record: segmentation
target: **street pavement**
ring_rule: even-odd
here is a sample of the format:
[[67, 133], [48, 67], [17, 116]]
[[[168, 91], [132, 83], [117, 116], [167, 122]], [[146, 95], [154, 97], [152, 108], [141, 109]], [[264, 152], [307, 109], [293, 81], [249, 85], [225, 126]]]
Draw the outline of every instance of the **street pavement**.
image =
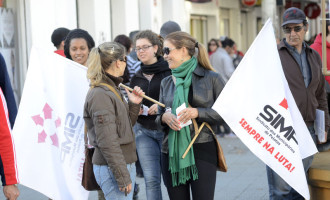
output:
[[[257, 157], [253, 155], [239, 139], [235, 137], [236, 138], [218, 138], [225, 154], [228, 167], [228, 173], [217, 172], [217, 179], [215, 193], [215, 200], [268, 200], [268, 189], [265, 165]], [[40, 193], [19, 184], [20, 196], [18, 199], [23, 200], [48, 200], [48, 198]], [[144, 182], [144, 178], [137, 178], [137, 182], [140, 187], [140, 191], [138, 195], [138, 200], [146, 200], [146, 195]], [[162, 190], [163, 200], [169, 200], [165, 186], [162, 183]], [[97, 200], [97, 192], [91, 192], [89, 196], [88, 200]], [[1, 191], [0, 193], [0, 199], [5, 199]]]

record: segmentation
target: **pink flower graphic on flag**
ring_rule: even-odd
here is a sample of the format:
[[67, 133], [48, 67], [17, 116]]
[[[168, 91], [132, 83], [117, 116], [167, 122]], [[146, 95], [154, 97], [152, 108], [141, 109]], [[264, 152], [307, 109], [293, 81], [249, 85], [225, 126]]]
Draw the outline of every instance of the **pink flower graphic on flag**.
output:
[[35, 115], [31, 117], [35, 124], [35, 125], [41, 129], [41, 131], [38, 135], [38, 143], [46, 143], [46, 139], [48, 135], [50, 139], [52, 141], [52, 145], [58, 148], [59, 146], [58, 138], [57, 134], [57, 130], [61, 125], [61, 121], [60, 117], [55, 118], [53, 114], [53, 110], [46, 102], [41, 113], [37, 115]]

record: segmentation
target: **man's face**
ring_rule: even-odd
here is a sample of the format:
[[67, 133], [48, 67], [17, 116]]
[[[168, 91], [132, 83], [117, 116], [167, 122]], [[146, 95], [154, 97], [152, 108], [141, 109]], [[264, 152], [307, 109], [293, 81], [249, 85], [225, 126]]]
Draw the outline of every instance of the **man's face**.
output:
[[299, 24], [287, 24], [284, 26], [283, 27], [283, 31], [285, 34], [286, 40], [288, 44], [296, 48], [300, 47], [302, 45], [304, 38], [305, 35], [308, 29], [308, 23], [305, 27], [302, 22]]

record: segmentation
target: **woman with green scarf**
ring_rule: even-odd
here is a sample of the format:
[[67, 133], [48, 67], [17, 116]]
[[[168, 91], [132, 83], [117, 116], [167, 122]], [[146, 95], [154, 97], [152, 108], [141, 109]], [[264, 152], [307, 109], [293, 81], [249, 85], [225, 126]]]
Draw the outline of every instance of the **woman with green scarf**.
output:
[[190, 188], [193, 199], [213, 200], [214, 196], [214, 192], [216, 180], [217, 160], [217, 155], [216, 142], [210, 130], [206, 127], [204, 127], [186, 156], [181, 158], [195, 134], [195, 130], [193, 124], [186, 126], [183, 125], [193, 119], [197, 121], [199, 127], [203, 122], [207, 122], [214, 130], [223, 121], [219, 114], [211, 108], [217, 98], [224, 87], [224, 83], [220, 77], [213, 69], [209, 62], [207, 52], [204, 46], [198, 42], [188, 34], [184, 32], [175, 32], [166, 36], [163, 49], [164, 57], [167, 61], [172, 72], [172, 75], [162, 80], [161, 84], [159, 100], [161, 103], [165, 104], [166, 108], [159, 107], [159, 114], [155, 121], [161, 130], [165, 133], [162, 146], [162, 171], [164, 182], [171, 200], [176, 199], [181, 200], [190, 199]]

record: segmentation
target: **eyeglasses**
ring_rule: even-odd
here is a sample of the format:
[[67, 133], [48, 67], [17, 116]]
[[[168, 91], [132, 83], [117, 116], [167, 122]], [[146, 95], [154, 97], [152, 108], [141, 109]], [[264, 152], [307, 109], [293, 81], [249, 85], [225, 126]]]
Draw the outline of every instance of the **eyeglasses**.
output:
[[169, 55], [172, 50], [177, 49], [175, 48], [170, 49], [169, 47], [164, 47], [163, 50], [164, 55]]
[[125, 55], [124, 58], [117, 59], [119, 60], [126, 63], [127, 61], [127, 57]]
[[298, 26], [290, 27], [286, 26], [284, 27], [283, 28], [283, 32], [287, 34], [290, 34], [292, 32], [292, 28], [296, 33], [301, 31], [304, 26]]
[[137, 52], [141, 52], [141, 49], [143, 53], [144, 52], [149, 48], [153, 46], [154, 45], [150, 45], [148, 46], [143, 46], [140, 48], [141, 47], [135, 48], [136, 53]]

